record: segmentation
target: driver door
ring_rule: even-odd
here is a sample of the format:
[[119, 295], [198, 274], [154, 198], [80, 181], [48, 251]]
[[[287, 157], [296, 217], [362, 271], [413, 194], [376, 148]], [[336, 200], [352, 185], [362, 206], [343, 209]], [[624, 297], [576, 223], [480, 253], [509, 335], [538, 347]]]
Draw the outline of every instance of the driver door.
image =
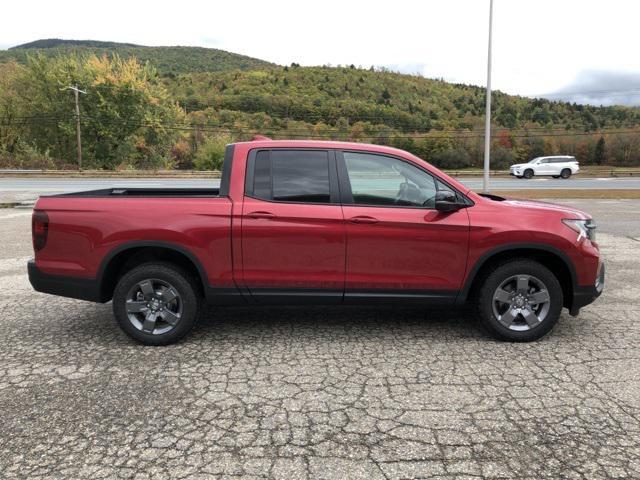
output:
[[347, 240], [346, 255], [346, 283], [345, 300], [361, 298], [387, 298], [395, 296], [404, 298], [443, 297], [453, 296], [460, 288], [465, 271], [469, 237], [469, 221], [466, 209], [444, 214], [434, 209], [437, 188], [448, 188], [429, 173], [408, 161], [380, 154], [344, 151], [338, 158], [338, 166]]

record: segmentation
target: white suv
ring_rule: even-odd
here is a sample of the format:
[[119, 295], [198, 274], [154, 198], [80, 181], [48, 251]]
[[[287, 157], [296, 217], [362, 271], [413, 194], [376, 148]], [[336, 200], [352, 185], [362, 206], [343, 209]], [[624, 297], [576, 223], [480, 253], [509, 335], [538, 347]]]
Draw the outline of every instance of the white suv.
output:
[[579, 170], [579, 165], [574, 156], [546, 156], [535, 158], [527, 163], [517, 164], [510, 167], [510, 174], [517, 177], [529, 179], [534, 176], [541, 176], [545, 175], [559, 178], [568, 179], [572, 174], [576, 174]]

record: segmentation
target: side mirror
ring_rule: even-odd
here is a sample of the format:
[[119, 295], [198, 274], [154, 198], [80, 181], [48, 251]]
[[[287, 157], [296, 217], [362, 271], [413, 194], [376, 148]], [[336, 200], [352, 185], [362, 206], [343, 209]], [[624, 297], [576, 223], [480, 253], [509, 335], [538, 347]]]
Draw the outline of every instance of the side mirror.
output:
[[435, 203], [435, 207], [437, 211], [444, 212], [453, 212], [465, 207], [464, 204], [459, 202], [455, 193], [449, 190], [440, 190], [436, 192]]

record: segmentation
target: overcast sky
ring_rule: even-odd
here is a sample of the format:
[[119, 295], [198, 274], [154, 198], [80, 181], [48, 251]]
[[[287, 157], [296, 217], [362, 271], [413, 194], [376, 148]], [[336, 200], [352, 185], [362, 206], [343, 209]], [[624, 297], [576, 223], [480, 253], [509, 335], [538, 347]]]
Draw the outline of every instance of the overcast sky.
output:
[[[223, 2], [182, 0], [178, 1], [99, 1], [7, 1], [3, 6], [3, 26], [0, 32], [0, 48], [45, 38], [110, 40], [148, 45], [192, 45], [219, 48], [283, 64], [297, 62], [303, 65], [346, 64], [386, 66], [393, 69], [456, 82], [484, 85], [486, 81], [486, 49], [489, 0], [339, 1], [255, 1], [233, 0]], [[618, 103], [640, 105], [640, 63], [638, 59], [640, 3], [634, 0], [494, 0], [494, 87], [513, 94], [538, 95], [561, 92], [554, 97], [598, 104]]]

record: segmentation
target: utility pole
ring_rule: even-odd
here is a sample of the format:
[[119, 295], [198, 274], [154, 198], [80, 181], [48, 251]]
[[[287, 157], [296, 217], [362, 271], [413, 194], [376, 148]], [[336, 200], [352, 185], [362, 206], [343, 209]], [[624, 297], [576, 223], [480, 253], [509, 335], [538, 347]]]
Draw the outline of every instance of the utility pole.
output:
[[69, 86], [66, 87], [62, 90], [71, 90], [74, 92], [75, 104], [76, 129], [77, 143], [77, 157], [78, 167], [81, 172], [82, 168], [82, 158], [81, 135], [80, 117], [79, 100], [79, 93], [86, 94], [86, 91], [80, 90], [77, 85]]
[[486, 98], [485, 121], [485, 133], [484, 158], [483, 193], [489, 193], [489, 182], [491, 135], [491, 75], [492, 53], [492, 28], [493, 6], [493, 0], [490, 0], [489, 17], [488, 53], [487, 62], [487, 75]]

